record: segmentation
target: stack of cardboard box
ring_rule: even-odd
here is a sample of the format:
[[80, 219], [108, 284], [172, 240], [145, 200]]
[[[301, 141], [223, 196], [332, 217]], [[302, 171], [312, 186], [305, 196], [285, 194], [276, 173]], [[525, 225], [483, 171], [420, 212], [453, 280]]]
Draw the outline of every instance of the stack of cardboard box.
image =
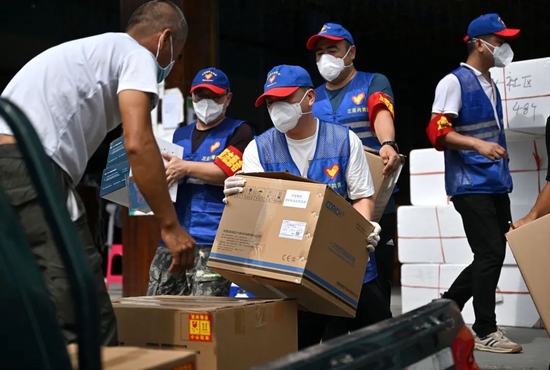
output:
[[[259, 298], [244, 298], [154, 296], [117, 299], [114, 303], [121, 345], [178, 350], [192, 350], [197, 352], [197, 364], [199, 369], [225, 370], [244, 369], [270, 361], [290, 353], [297, 351], [297, 308], [326, 314], [354, 317], [368, 258], [367, 237], [374, 227], [329, 186], [285, 173], [259, 173], [244, 175], [247, 179], [244, 193], [230, 197], [221, 221], [208, 264], [213, 269]], [[380, 217], [401, 171], [386, 180], [382, 175], [383, 162], [376, 154], [369, 151], [367, 155], [375, 186], [376, 220]]]

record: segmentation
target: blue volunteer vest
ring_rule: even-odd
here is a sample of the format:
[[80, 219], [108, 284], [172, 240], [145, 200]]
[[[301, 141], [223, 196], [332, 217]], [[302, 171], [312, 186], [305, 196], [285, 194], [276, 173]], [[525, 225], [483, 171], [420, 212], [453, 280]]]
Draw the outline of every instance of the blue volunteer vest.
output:
[[[223, 185], [212, 185], [195, 178], [185, 177], [178, 187], [177, 199], [175, 205], [177, 216], [180, 224], [195, 240], [198, 246], [212, 246], [224, 208], [223, 200]], [[213, 162], [217, 156], [223, 152], [227, 145], [227, 141], [235, 131], [244, 121], [226, 118], [220, 124], [211, 130], [196, 152], [192, 153], [192, 134], [197, 122], [178, 128], [175, 132], [173, 138], [174, 143], [183, 147], [184, 151], [183, 159], [187, 161], [202, 162]]]
[[[492, 161], [473, 150], [445, 150], [445, 177], [446, 191], [448, 196], [477, 193], [498, 194], [511, 192], [513, 186], [509, 168], [508, 161], [503, 159]], [[490, 142], [497, 143], [507, 149], [503, 125], [502, 103], [498, 89], [495, 87], [497, 102], [496, 108], [498, 118], [501, 123], [501, 128], [497, 123], [492, 103], [485, 93], [477, 77], [471, 69], [462, 66], [452, 72], [460, 81], [462, 96], [462, 106], [458, 116], [453, 122], [453, 129], [460, 134], [475, 137]]]
[[[349, 128], [320, 121], [316, 149], [308, 170], [306, 178], [331, 186], [337, 193], [346, 198], [347, 194], [347, 186], [345, 176], [350, 156]], [[272, 128], [255, 138], [260, 162], [265, 172], [288, 172], [298, 176], [302, 175], [293, 160], [289, 151], [285, 135], [274, 128]], [[371, 253], [364, 280], [364, 284], [378, 277], [375, 259], [375, 254]]]
[[[315, 89], [316, 94], [316, 98], [312, 108], [313, 115], [323, 121], [337, 124], [349, 127], [361, 140], [364, 145], [376, 150], [380, 150], [381, 146], [380, 142], [373, 132], [371, 131], [367, 104], [369, 90], [374, 74], [366, 72], [357, 71], [349, 86], [341, 103], [337, 110], [333, 110], [325, 85], [323, 84]], [[394, 213], [396, 208], [392, 197], [388, 204], [384, 213]], [[397, 185], [393, 190], [394, 195], [398, 190]]]
[[372, 73], [358, 71], [354, 77], [350, 82], [344, 97], [340, 105], [335, 112], [333, 109], [324, 83], [315, 89], [316, 95], [316, 99], [312, 109], [313, 115], [322, 121], [341, 125], [349, 127], [361, 140], [364, 145], [376, 150], [380, 149], [380, 141], [375, 137], [370, 128], [369, 118], [367, 106], [368, 92], [373, 76]]

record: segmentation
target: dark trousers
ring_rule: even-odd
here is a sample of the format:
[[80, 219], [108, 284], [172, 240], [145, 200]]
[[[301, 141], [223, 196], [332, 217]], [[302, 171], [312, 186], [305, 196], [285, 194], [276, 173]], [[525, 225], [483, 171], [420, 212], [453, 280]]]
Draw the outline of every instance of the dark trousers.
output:
[[321, 340], [326, 341], [331, 339], [379, 322], [393, 317], [390, 308], [390, 304], [385, 297], [378, 281], [375, 279], [367, 283], [363, 284], [359, 300], [355, 318], [350, 318], [324, 315], [302, 311], [298, 311], [298, 344], [299, 350], [306, 348], [313, 345], [319, 344]]
[[505, 234], [509, 229], [508, 223], [511, 219], [510, 202], [508, 194], [469, 194], [451, 197], [456, 210], [461, 215], [466, 235], [474, 256], [473, 262], [467, 267], [462, 272], [453, 283], [449, 290], [443, 294], [443, 298], [455, 300], [461, 310], [469, 299], [473, 297], [473, 306], [476, 319], [472, 328], [480, 338], [497, 331], [495, 308], [495, 292], [504, 260], [506, 243]]
[[326, 341], [331, 339], [379, 322], [392, 318], [392, 313], [390, 309], [390, 303], [384, 294], [378, 278], [363, 284], [358, 304], [355, 318], [335, 317], [328, 317], [327, 324], [322, 339]]
[[397, 222], [396, 212], [384, 213], [379, 222], [381, 227], [380, 240], [375, 250], [376, 262], [378, 274], [378, 279], [383, 294], [388, 302], [391, 302], [391, 292], [393, 277], [395, 253], [395, 242]]
[[[16, 145], [0, 145], [0, 187], [6, 194], [10, 203], [18, 215], [32, 252], [54, 305], [60, 327], [65, 339], [69, 343], [76, 342], [78, 334], [74, 309], [74, 302], [71, 292], [70, 283], [51, 231], [48, 224], [34, 186], [26, 168], [25, 163]], [[106, 290], [102, 269], [102, 259], [95, 244], [88, 226], [84, 206], [78, 194], [74, 192], [78, 208], [84, 213], [74, 223], [81, 241], [81, 245], [75, 246], [84, 249], [96, 279], [100, 312], [101, 345], [118, 345], [116, 320], [110, 298]], [[68, 175], [52, 162], [51, 167], [62, 188], [66, 200], [71, 186], [68, 180]]]

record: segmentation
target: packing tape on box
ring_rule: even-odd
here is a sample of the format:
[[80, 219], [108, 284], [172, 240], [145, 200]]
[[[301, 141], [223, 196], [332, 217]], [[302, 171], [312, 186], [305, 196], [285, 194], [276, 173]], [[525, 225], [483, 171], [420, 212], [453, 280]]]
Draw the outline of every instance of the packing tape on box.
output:
[[412, 239], [416, 240], [429, 239], [438, 239], [439, 241], [440, 250], [442, 258], [443, 264], [447, 264], [443, 243], [443, 239], [465, 239], [465, 236], [443, 236], [441, 231], [441, 227], [439, 213], [439, 207], [435, 206], [434, 208], [436, 221], [437, 223], [438, 236], [408, 236], [398, 235], [398, 239]]
[[[443, 287], [441, 283], [441, 270], [445, 263], [439, 263], [437, 264], [431, 264], [433, 265], [437, 265], [438, 269], [437, 286], [407, 284], [402, 282], [401, 286], [406, 288], [427, 289], [432, 289], [437, 290], [438, 296], [442, 297], [440, 296], [451, 287]], [[501, 290], [497, 285], [496, 291], [495, 291], [497, 303], [504, 301], [503, 295], [530, 295], [529, 291], [513, 291]]]
[[[515, 170], [511, 170], [510, 173], [518, 173], [533, 172], [537, 172], [538, 180], [537, 184], [539, 193], [540, 193], [541, 189], [540, 181], [541, 171], [546, 171], [548, 168], [541, 168], [541, 158], [539, 155], [536, 140], [532, 140], [533, 146], [533, 150], [532, 155], [537, 169], [525, 169], [521, 170], [519, 169]], [[418, 176], [440, 175], [444, 175], [445, 171], [432, 171], [430, 172], [411, 172], [409, 177]], [[447, 204], [450, 204], [450, 197], [447, 196]]]

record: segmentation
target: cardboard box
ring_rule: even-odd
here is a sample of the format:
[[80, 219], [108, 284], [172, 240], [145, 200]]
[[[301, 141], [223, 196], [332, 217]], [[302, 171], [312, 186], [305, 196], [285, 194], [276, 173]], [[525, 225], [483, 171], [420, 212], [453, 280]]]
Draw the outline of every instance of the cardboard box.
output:
[[550, 334], [550, 293], [547, 286], [550, 276], [550, 270], [548, 266], [550, 262], [550, 249], [548, 245], [550, 238], [550, 214], [507, 233], [506, 237], [513, 253], [530, 294], [547, 331]]
[[238, 299], [233, 298], [211, 297], [150, 296], [146, 297], [125, 298], [114, 300], [113, 304], [117, 320], [119, 341], [121, 345], [167, 349], [184, 349], [198, 352], [197, 361], [198, 369], [217, 370], [227, 370], [246, 369], [297, 351], [297, 306], [295, 301], [282, 300]]
[[375, 188], [374, 200], [375, 204], [375, 208], [373, 217], [371, 221], [378, 222], [382, 216], [395, 187], [405, 162], [405, 156], [400, 154], [401, 162], [400, 167], [389, 177], [385, 178], [383, 175], [383, 170], [385, 166], [382, 159], [379, 155], [379, 152], [366, 146], [363, 146]]
[[[196, 370], [196, 354], [192, 351], [166, 351], [127, 347], [126, 348], [116, 347], [101, 347], [102, 365], [103, 370], [126, 370], [130, 369], [135, 370]], [[73, 344], [68, 346], [67, 348], [71, 361], [73, 369], [78, 370], [78, 346]]]
[[[133, 210], [137, 210], [141, 212], [150, 212], [150, 209], [133, 180], [132, 172], [128, 162], [127, 155], [124, 146], [124, 136], [122, 136], [110, 143], [106, 168], [103, 171], [100, 189], [100, 197], [129, 208]], [[155, 138], [161, 153], [166, 153], [181, 158], [183, 157], [183, 147], [174, 144], [159, 138]], [[172, 201], [175, 202], [177, 196], [178, 182], [170, 187], [169, 191]]]
[[248, 180], [243, 193], [230, 197], [223, 214], [208, 262], [208, 266], [247, 291], [258, 297], [296, 298], [301, 307], [309, 311], [337, 316], [354, 317], [368, 260], [367, 237], [373, 230], [373, 226], [342, 197], [329, 186], [286, 173], [269, 172], [241, 175]]

